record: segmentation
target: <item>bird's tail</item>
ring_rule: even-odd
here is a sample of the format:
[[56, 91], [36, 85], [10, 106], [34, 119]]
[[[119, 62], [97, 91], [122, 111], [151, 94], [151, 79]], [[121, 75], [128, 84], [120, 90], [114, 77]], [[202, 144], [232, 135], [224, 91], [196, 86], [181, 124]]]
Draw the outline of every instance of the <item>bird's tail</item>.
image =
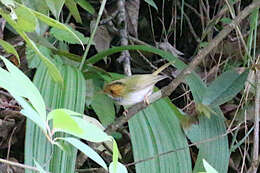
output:
[[167, 63], [160, 67], [155, 71], [151, 74], [156, 75], [157, 75], [170, 65], [174, 64], [174, 61]]

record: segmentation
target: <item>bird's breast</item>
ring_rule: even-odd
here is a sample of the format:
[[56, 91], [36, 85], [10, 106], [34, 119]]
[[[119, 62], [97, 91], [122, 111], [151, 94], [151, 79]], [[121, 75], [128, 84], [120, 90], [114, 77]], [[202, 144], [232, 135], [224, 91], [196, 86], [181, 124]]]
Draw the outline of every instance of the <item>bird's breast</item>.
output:
[[123, 105], [133, 105], [142, 101], [151, 94], [153, 90], [153, 86], [151, 86], [144, 89], [130, 92], [129, 93], [125, 95], [125, 97], [120, 99], [120, 101], [116, 101], [120, 104]]

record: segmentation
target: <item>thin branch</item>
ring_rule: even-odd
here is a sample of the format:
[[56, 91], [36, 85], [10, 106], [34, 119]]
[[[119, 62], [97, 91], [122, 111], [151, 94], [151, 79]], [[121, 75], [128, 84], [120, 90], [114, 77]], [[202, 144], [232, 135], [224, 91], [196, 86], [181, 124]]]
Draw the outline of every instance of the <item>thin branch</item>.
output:
[[[125, 4], [125, 0], [118, 0], [117, 4], [118, 12], [118, 23], [119, 31], [121, 39], [121, 45], [123, 46], [127, 46], [128, 44], [128, 34], [127, 30], [126, 13]], [[120, 57], [118, 59], [119, 62], [122, 63], [123, 63], [124, 71], [124, 72], [127, 76], [131, 76], [132, 75], [131, 71], [130, 54], [128, 50], [126, 50], [122, 52]]]
[[16, 162], [8, 161], [10, 160], [1, 159], [0, 157], [0, 162], [2, 162], [2, 163], [14, 166], [19, 167], [25, 169], [29, 169], [34, 171], [38, 171], [39, 173], [39, 170], [35, 167], [34, 167], [27, 165], [21, 164]]
[[[153, 94], [148, 98], [149, 102], [149, 103], [153, 103], [161, 98], [169, 96], [185, 78], [188, 75], [192, 73], [192, 72], [195, 68], [203, 59], [206, 56], [216, 47], [217, 47], [220, 42], [245, 18], [252, 12], [255, 8], [260, 7], [260, 1], [255, 1], [247, 7], [228, 25], [210, 42], [209, 42], [208, 46], [207, 46], [198, 52], [198, 54], [192, 61], [188, 66], [188, 67], [181, 71], [181, 72], [169, 85], [165, 87]], [[119, 117], [116, 121], [107, 127], [106, 132], [110, 133], [117, 130], [117, 129], [121, 127], [132, 117], [137, 113], [147, 107], [146, 103], [141, 102], [133, 106], [128, 109], [128, 113], [124, 116]]]
[[259, 126], [260, 102], [260, 69], [256, 68], [255, 71], [255, 80], [256, 88], [255, 105], [255, 118], [254, 125], [255, 123], [254, 132], [254, 140], [253, 151], [252, 168], [252, 172], [255, 173], [256, 173], [259, 165]]
[[97, 19], [93, 30], [88, 41], [86, 49], [82, 58], [81, 63], [79, 69], [82, 70], [84, 64], [89, 51], [90, 47], [95, 35], [96, 31], [98, 27], [98, 25], [102, 16], [106, 2], [106, 0], [103, 0], [101, 4], [101, 6], [99, 10]]

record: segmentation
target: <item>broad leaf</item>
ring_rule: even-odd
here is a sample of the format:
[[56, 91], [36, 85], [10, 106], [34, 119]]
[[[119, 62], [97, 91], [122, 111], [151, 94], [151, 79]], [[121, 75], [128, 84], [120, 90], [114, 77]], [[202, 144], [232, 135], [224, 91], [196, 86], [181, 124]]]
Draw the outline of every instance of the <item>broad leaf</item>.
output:
[[233, 70], [224, 73], [211, 83], [209, 87], [207, 88], [205, 93], [203, 96], [202, 103], [206, 105], [209, 105], [215, 107], [220, 105], [228, 101], [233, 98], [236, 94], [242, 90], [245, 84], [248, 74], [249, 71], [247, 70], [241, 74], [236, 74], [238, 73]]
[[65, 141], [71, 144], [82, 152], [90, 158], [101, 166], [105, 169], [107, 170], [108, 169], [106, 164], [102, 158], [98, 155], [98, 153], [91, 148], [90, 147], [79, 140], [75, 138], [69, 137], [65, 138], [60, 138], [60, 139]]
[[[34, 82], [37, 86], [42, 94], [47, 106], [50, 110], [58, 108], [64, 108], [72, 110], [81, 113], [83, 113], [85, 105], [85, 96], [86, 90], [85, 81], [83, 76], [79, 70], [73, 67], [66, 65], [56, 64], [58, 68], [64, 77], [64, 83], [62, 87], [53, 81], [49, 75], [47, 75], [47, 70], [45, 66], [41, 63], [38, 67], [36, 73], [34, 77]], [[52, 146], [43, 134], [41, 130], [34, 125], [31, 121], [28, 121], [26, 127], [25, 157], [25, 164], [33, 166], [34, 164], [32, 158], [35, 158], [41, 165], [45, 163], [45, 170], [52, 172], [64, 173], [67, 172], [75, 172], [75, 162], [77, 154], [77, 151], [74, 147], [69, 155], [69, 153], [64, 153], [61, 149], [56, 146]], [[62, 137], [69, 136], [62, 133], [56, 134]], [[26, 173], [31, 171], [26, 170]]]
[[1, 0], [1, 4], [2, 2], [5, 6], [10, 7], [14, 7], [15, 5], [14, 0]]
[[0, 39], [0, 44], [7, 53], [10, 53], [16, 56], [18, 63], [19, 65], [20, 63], [20, 59], [18, 54], [15, 48], [9, 43], [5, 41]]
[[109, 166], [109, 172], [112, 173], [128, 173], [128, 172], [125, 166], [119, 162], [118, 161], [117, 165], [115, 169], [114, 164], [112, 161]]
[[0, 57], [4, 62], [8, 70], [9, 71], [4, 70], [0, 67], [0, 85], [7, 90], [13, 95], [15, 95], [27, 98], [31, 103], [32, 105], [36, 110], [43, 121], [47, 120], [46, 119], [46, 110], [45, 104], [42, 97], [40, 93], [33, 83], [32, 83], [28, 77], [9, 61], [5, 58], [1, 56]]
[[[161, 99], [148, 107], [129, 120], [129, 127], [131, 135], [131, 140], [133, 148], [135, 162], [136, 161], [153, 157], [153, 159], [143, 162], [136, 164], [136, 173], [150, 173], [179, 172], [191, 172], [192, 168], [191, 161], [187, 140], [183, 131], [180, 126], [180, 122], [175, 114], [176, 111], [178, 111], [176, 107], [170, 103], [170, 99]], [[165, 155], [158, 157], [159, 154], [170, 151], [174, 151]]]
[[75, 0], [65, 0], [65, 4], [66, 6], [69, 10], [73, 17], [75, 18], [76, 22], [81, 23], [82, 23], [82, 21], [78, 10], [77, 5], [75, 2]]
[[45, 171], [39, 163], [35, 160], [34, 161], [35, 165], [38, 169], [40, 173], [49, 173]]
[[64, 4], [65, 0], [45, 0], [45, 1], [49, 8], [52, 13], [57, 20], [59, 20], [59, 18], [62, 8]]
[[33, 14], [34, 13], [36, 17], [50, 26], [52, 26], [52, 27], [67, 31], [68, 33], [69, 34], [77, 39], [82, 46], [84, 47], [82, 42], [78, 36], [67, 27], [65, 27], [67, 26], [59, 22], [58, 21], [51, 18], [47, 16], [36, 11], [33, 11], [32, 9]]
[[145, 0], [145, 2], [152, 6], [154, 8], [158, 11], [158, 8], [153, 0]]
[[98, 93], [93, 97], [91, 105], [94, 110], [98, 116], [99, 119], [104, 126], [106, 126], [113, 122], [115, 118], [115, 111], [113, 101], [107, 96], [104, 94]]
[[31, 32], [35, 31], [37, 23], [38, 22], [37, 19], [33, 13], [26, 7], [22, 5], [20, 5], [14, 10], [17, 16], [17, 21], [16, 21], [18, 29], [25, 32]]
[[[53, 28], [50, 30], [50, 34], [51, 34], [57, 39], [61, 41], [65, 41], [72, 44], [80, 44], [80, 42], [72, 35], [67, 31], [66, 30], [62, 30], [57, 28]], [[87, 37], [83, 37], [85, 36], [81, 33], [75, 30], [68, 26], [67, 26], [76, 36], [77, 34], [77, 37], [81, 40], [83, 44], [86, 44], [87, 43], [89, 38]]]
[[203, 160], [203, 164], [206, 171], [206, 173], [218, 173], [204, 158]]
[[93, 15], [95, 12], [95, 10], [89, 2], [85, 0], [76, 0], [76, 1], [80, 6], [91, 14]]
[[48, 118], [54, 119], [53, 120], [53, 130], [56, 131], [60, 131], [69, 133], [73, 134], [77, 134], [79, 135], [83, 134], [83, 129], [81, 129], [71, 116], [67, 112], [62, 109], [55, 109], [49, 113]]

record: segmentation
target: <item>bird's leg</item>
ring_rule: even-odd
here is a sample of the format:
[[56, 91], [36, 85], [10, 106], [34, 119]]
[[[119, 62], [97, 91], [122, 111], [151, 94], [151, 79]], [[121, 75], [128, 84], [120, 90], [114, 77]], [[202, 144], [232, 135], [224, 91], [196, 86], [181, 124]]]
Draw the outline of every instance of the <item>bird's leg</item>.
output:
[[124, 117], [125, 115], [125, 118], [128, 112], [128, 110], [126, 108], [123, 113]]
[[152, 94], [153, 88], [144, 96], [144, 102], [146, 105], [147, 107], [150, 103], [148, 97]]
[[150, 104], [148, 98], [147, 94], [144, 98], [144, 103], [148, 106]]

